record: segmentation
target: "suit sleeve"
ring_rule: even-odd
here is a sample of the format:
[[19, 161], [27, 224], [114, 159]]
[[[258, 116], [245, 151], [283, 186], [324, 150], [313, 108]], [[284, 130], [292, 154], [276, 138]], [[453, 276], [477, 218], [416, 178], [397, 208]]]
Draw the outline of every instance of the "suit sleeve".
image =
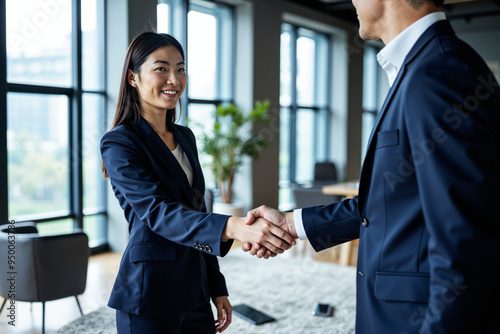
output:
[[492, 92], [491, 74], [485, 71], [477, 72], [466, 63], [458, 60], [444, 57], [422, 67], [412, 79], [405, 94], [407, 110], [405, 114], [420, 198], [426, 228], [430, 235], [428, 249], [430, 268], [430, 297], [424, 321], [420, 333], [464, 333], [483, 332], [475, 326], [481, 323], [482, 306], [491, 304], [492, 293], [499, 282], [499, 221], [495, 209], [500, 203], [500, 169], [498, 132], [500, 99], [497, 85]]
[[358, 211], [358, 198], [357, 196], [352, 199], [347, 199], [343, 201], [324, 206], [315, 206], [302, 209], [302, 216], [304, 228], [308, 239], [312, 246], [317, 252], [334, 246], [339, 244], [359, 238], [360, 224], [360, 219]]
[[198, 212], [179, 203], [171, 201], [167, 193], [161, 190], [158, 184], [158, 180], [148, 165], [149, 161], [142, 153], [143, 149], [137, 144], [137, 140], [130, 135], [116, 131], [110, 131], [105, 134], [101, 141], [101, 152], [103, 161], [115, 192], [124, 198], [126, 202], [132, 209], [134, 214], [155, 233], [171, 241], [185, 246], [192, 247], [198, 242], [211, 246], [213, 255], [224, 256], [230, 248], [221, 246], [221, 236], [227, 220], [228, 216], [210, 213]]
[[[207, 272], [208, 280], [210, 291], [210, 296], [213, 300], [218, 297], [223, 296], [229, 296], [225, 279], [222, 273], [221, 273], [217, 257], [211, 254], [203, 253], [205, 261]], [[197, 154], [198, 150], [197, 149], [195, 136], [188, 127], [181, 128], [185, 133], [186, 137], [189, 138], [189, 142], [192, 147], [192, 151], [195, 156], [196, 163], [200, 163]], [[229, 251], [233, 242], [231, 241], [221, 242], [221, 251], [224, 255]]]

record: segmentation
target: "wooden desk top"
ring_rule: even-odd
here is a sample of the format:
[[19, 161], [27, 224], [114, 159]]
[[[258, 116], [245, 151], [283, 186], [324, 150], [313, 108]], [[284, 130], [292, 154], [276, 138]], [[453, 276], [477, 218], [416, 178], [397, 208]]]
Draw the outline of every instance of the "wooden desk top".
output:
[[357, 196], [358, 194], [359, 181], [358, 180], [354, 180], [352, 181], [338, 183], [322, 187], [322, 191], [324, 194], [335, 195], [346, 196], [344, 197], [351, 198]]

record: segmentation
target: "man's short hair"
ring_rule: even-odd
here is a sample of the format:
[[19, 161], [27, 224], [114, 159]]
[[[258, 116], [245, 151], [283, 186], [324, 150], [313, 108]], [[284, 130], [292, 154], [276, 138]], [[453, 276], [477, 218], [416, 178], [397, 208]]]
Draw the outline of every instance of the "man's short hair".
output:
[[406, 0], [409, 5], [416, 9], [418, 9], [426, 2], [430, 2], [434, 3], [437, 7], [442, 7], [444, 3], [444, 0]]

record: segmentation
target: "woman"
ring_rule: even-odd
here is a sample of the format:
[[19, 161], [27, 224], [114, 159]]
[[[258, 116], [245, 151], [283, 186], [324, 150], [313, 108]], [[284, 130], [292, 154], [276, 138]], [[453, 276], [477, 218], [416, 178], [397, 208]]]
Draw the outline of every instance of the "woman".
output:
[[[223, 275], [220, 273], [216, 255], [224, 256], [229, 250], [234, 238], [247, 242], [259, 242], [279, 254], [293, 244], [293, 238], [276, 227], [262, 220], [255, 225], [246, 226], [243, 218], [206, 213], [204, 198], [204, 180], [198, 159], [194, 135], [189, 128], [175, 124], [176, 106], [187, 84], [183, 49], [178, 41], [169, 35], [147, 32], [135, 38], [128, 49], [122, 74], [118, 105], [112, 129], [103, 136], [101, 143], [104, 176], [109, 178], [113, 189], [129, 224], [130, 240], [125, 250], [108, 305], [117, 310], [117, 333], [209, 333], [222, 332], [230, 324], [232, 308], [227, 298], [228, 294]], [[215, 326], [209, 301], [211, 297], [217, 311]]]

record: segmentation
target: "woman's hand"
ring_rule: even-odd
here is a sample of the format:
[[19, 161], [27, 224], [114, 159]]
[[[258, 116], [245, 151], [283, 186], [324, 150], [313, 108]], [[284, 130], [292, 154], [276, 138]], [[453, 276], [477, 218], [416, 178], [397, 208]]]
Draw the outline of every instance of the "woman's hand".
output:
[[217, 320], [215, 320], [216, 333], [222, 333], [230, 324], [232, 320], [232, 307], [229, 301], [227, 296], [222, 296], [214, 298], [213, 302], [217, 309]]
[[245, 224], [245, 218], [230, 217], [227, 222], [223, 232], [222, 239], [236, 239], [244, 243], [248, 243], [253, 244], [258, 243], [273, 253], [278, 254], [282, 253], [296, 243], [294, 238], [288, 232], [264, 219], [258, 217], [251, 225]]
[[[257, 218], [261, 217], [281, 228], [296, 239], [298, 236], [295, 227], [293, 212], [289, 213], [284, 213], [266, 206], [261, 206], [248, 212], [247, 215], [245, 224], [252, 224]], [[242, 250], [260, 258], [264, 257], [265, 259], [276, 256], [277, 254], [272, 252], [258, 243], [251, 244], [247, 242], [242, 245]]]

